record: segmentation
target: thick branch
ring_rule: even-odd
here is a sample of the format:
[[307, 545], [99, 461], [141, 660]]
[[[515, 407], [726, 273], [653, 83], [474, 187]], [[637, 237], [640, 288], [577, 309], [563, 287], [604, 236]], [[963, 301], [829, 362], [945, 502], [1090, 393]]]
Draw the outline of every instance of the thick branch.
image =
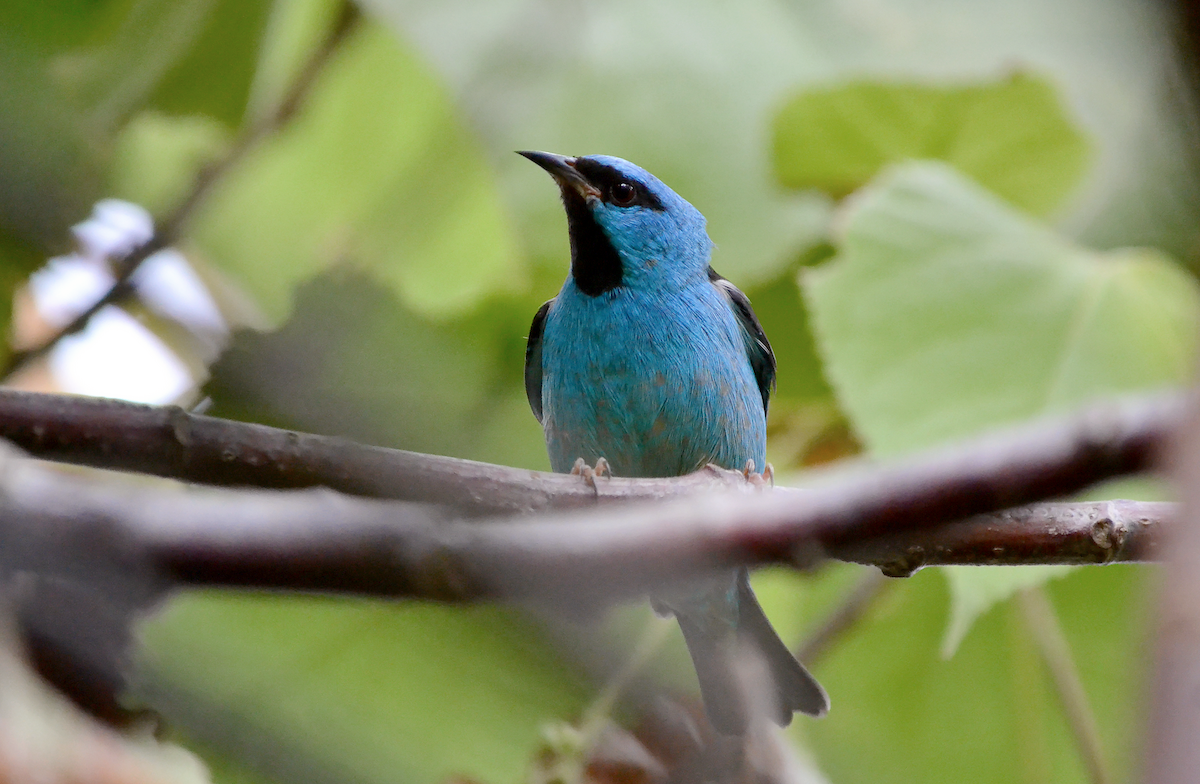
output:
[[1159, 590], [1157, 629], [1146, 734], [1143, 739], [1144, 755], [1142, 780], [1151, 784], [1181, 784], [1194, 781], [1200, 766], [1200, 745], [1195, 741], [1200, 734], [1200, 572], [1200, 405], [1196, 405], [1179, 431], [1173, 449], [1173, 474], [1182, 499], [1179, 522], [1165, 539], [1163, 576]]
[[[324, 489], [289, 492], [164, 489], [131, 482], [87, 480], [11, 456], [0, 480], [0, 541], [15, 542], [31, 529], [55, 542], [76, 544], [72, 551], [116, 553], [129, 562], [147, 561], [166, 578], [204, 585], [343, 592], [460, 601], [507, 599], [577, 606], [609, 603], [739, 564], [806, 565], [826, 551], [867, 560], [858, 541], [877, 539], [883, 529], [905, 556], [905, 571], [930, 562], [950, 563], [955, 553], [970, 564], [997, 550], [1026, 553], [1023, 563], [1102, 562], [1149, 557], [1162, 524], [1150, 516], [1171, 511], [1171, 506], [1110, 503], [1093, 510], [1039, 508], [933, 528], [963, 510], [976, 511], [1032, 491], [981, 494], [954, 474], [945, 461], [973, 475], [980, 469], [959, 453], [947, 453], [908, 466], [855, 473], [820, 489], [704, 493], [687, 498], [487, 522], [448, 519], [444, 510], [424, 505], [350, 498]], [[930, 541], [967, 542], [969, 546], [931, 551], [931, 558], [915, 561], [900, 532], [905, 530]], [[35, 563], [54, 556], [36, 548], [20, 556], [26, 569], [48, 569]], [[896, 574], [894, 549], [881, 547], [882, 564]], [[1001, 448], [985, 460], [994, 467], [1008, 465]], [[1047, 522], [1047, 530], [1028, 530], [1021, 521]], [[924, 484], [933, 474], [945, 477], [941, 486]], [[1115, 465], [1145, 466], [1127, 456]], [[1070, 485], [1059, 477], [1055, 493]], [[1033, 534], [1037, 547], [1024, 543]]]
[[[174, 407], [154, 407], [104, 400], [0, 390], [0, 435], [40, 458], [99, 467], [141, 472], [205, 484], [273, 488], [327, 487], [356, 495], [444, 504], [468, 515], [505, 514], [592, 505], [596, 500], [680, 497], [731, 483], [728, 473], [702, 471], [688, 477], [661, 480], [603, 479], [594, 490], [573, 477], [356, 444], [350, 441], [191, 414]], [[841, 519], [858, 522], [879, 534], [908, 530], [912, 524], [929, 525], [1075, 492], [1100, 480], [1153, 468], [1158, 447], [1180, 422], [1184, 398], [1177, 394], [1135, 398], [1093, 407], [1080, 414], [1048, 420], [944, 450], [877, 473], [861, 468], [854, 495], [839, 500]]]
[[103, 399], [0, 390], [0, 438], [8, 439], [36, 457], [88, 466], [138, 472], [209, 485], [283, 489], [322, 486], [354, 495], [443, 504], [472, 515], [516, 513], [593, 505], [599, 493], [605, 499], [683, 496], [730, 482], [730, 478], [706, 471], [678, 479], [656, 480], [604, 479], [596, 491], [575, 477], [358, 444], [344, 439], [296, 432], [188, 413], [177, 406], [156, 407]]

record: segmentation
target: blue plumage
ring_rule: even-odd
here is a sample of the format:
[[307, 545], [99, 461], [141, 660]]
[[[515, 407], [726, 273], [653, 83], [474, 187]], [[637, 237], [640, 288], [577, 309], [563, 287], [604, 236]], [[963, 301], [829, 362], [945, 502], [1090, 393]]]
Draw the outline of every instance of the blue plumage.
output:
[[[711, 464], [740, 470], [750, 461], [761, 470], [765, 466], [766, 410], [774, 377], [774, 356], [746, 297], [709, 267], [712, 246], [701, 213], [648, 172], [624, 160], [608, 156], [567, 157], [543, 153], [522, 152], [557, 179], [567, 213], [572, 255], [571, 272], [558, 295], [535, 315], [526, 356], [526, 386], [531, 405], [545, 431], [552, 469], [568, 472], [580, 457], [591, 464], [604, 457], [615, 475], [639, 477], [677, 476]], [[821, 716], [829, 705], [823, 690], [785, 648], [760, 610], [743, 569], [682, 596], [658, 597], [678, 618], [694, 660], [709, 717], [716, 728], [731, 735], [743, 732], [749, 719], [746, 701], [736, 687], [732, 664], [739, 643], [752, 642], [767, 661], [778, 697], [772, 718], [786, 725], [794, 709]]]

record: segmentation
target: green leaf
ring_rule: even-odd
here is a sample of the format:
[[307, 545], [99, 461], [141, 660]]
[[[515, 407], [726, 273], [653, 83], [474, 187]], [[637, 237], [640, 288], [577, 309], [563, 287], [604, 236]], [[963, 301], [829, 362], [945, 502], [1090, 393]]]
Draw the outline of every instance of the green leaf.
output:
[[[192, 46], [156, 86], [148, 105], [165, 113], [179, 115], [206, 115], [231, 127], [241, 124], [256, 73], [260, 48], [270, 18], [281, 4], [270, 0], [207, 0], [210, 8]], [[178, 0], [171, 0], [173, 5], [179, 5]]]
[[887, 172], [851, 201], [836, 259], [821, 268], [806, 271], [802, 279], [825, 369], [841, 404], [861, 438], [877, 456], [894, 455], [1053, 411], [1068, 409], [1097, 396], [1183, 383], [1191, 376], [1200, 311], [1196, 282], [1168, 259], [1150, 249], [1098, 253], [1077, 247], [1021, 214], [942, 163], [906, 163]]
[[129, 116], [146, 102], [166, 75], [185, 58], [207, 26], [216, 5], [215, 0], [147, 0], [136, 3], [108, 3], [104, 17], [97, 22], [98, 32], [91, 45], [63, 55], [55, 66], [59, 77], [87, 107], [86, 124], [90, 131], [110, 135]]
[[[865, 781], [888, 784], [913, 782], [915, 770], [921, 782], [992, 784], [1032, 781], [1085, 784], [1089, 779], [1055, 695], [1020, 618], [1006, 607], [986, 612], [949, 662], [938, 655], [947, 611], [946, 583], [930, 569], [896, 586], [838, 641], [828, 657], [817, 664], [815, 673], [830, 693], [833, 709], [818, 723], [797, 719], [791, 732], [806, 737], [830, 781]], [[1137, 752], [1128, 729], [1139, 721], [1145, 672], [1146, 596], [1150, 574], [1137, 566], [1076, 569], [1048, 587], [1073, 650], [1087, 653], [1077, 660], [1115, 780], [1127, 780]]]
[[[521, 353], [510, 349], [503, 365], [498, 343], [519, 329], [502, 308], [494, 308], [452, 321], [436, 321], [402, 306], [390, 289], [363, 272], [339, 268], [300, 287], [292, 318], [276, 332], [241, 331], [212, 369], [212, 378], [205, 390], [213, 397], [217, 415], [354, 438], [363, 442], [455, 456], [469, 456], [494, 415], [493, 391], [519, 389]], [[527, 421], [537, 428], [531, 414]]]
[[140, 204], [156, 216], [160, 216], [180, 203], [191, 188], [200, 169], [226, 150], [231, 140], [227, 126], [206, 115], [172, 116], [151, 110], [138, 114], [126, 124], [117, 138], [110, 174], [109, 189], [112, 196]]
[[813, 32], [795, 24], [795, 10], [774, 0], [748, 0], [736, 4], [669, 0], [652, 3], [602, 3], [570, 9], [544, 0], [501, 0], [487, 4], [486, 14], [474, 0], [419, 3], [408, 0], [368, 0], [364, 4], [422, 50], [446, 78], [500, 170], [509, 207], [520, 220], [535, 259], [566, 274], [568, 257], [565, 224], [555, 186], [542, 171], [511, 151], [537, 149], [573, 155], [612, 153], [646, 168], [704, 213], [718, 250], [713, 263], [720, 272], [746, 286], [774, 279], [804, 250], [822, 237], [830, 209], [822, 194], [784, 192], [774, 184], [764, 142], [769, 132], [769, 111], [784, 90], [824, 72], [828, 64]]
[[[1185, 382], [1190, 377], [1200, 319], [1200, 302], [1195, 281], [1165, 257], [1149, 250], [1124, 250], [1101, 254], [1075, 246], [1019, 213], [944, 164], [903, 163], [851, 199], [836, 259], [822, 268], [804, 271], [803, 281], [825, 370], [857, 433], [875, 455], [890, 456], [1079, 405], [1090, 398]], [[954, 608], [943, 651], [952, 650], [976, 617], [994, 602], [1054, 572], [976, 569], [953, 574]]]
[[0, 17], [0, 136], [0, 218], [0, 233], [6, 236], [7, 243], [24, 245], [28, 252], [62, 251], [69, 247], [68, 226], [86, 216], [92, 203], [101, 193], [102, 156], [93, 140], [89, 140], [77, 117], [82, 108], [50, 77], [50, 52], [40, 51], [6, 29], [4, 22], [14, 7], [39, 4], [6, 4], [6, 17]]
[[774, 126], [775, 170], [782, 183], [794, 188], [817, 188], [841, 196], [858, 189], [887, 165], [909, 159], [936, 159], [946, 161], [1009, 201], [1035, 214], [1049, 213], [1060, 207], [1079, 183], [1090, 159], [1088, 141], [1067, 115], [1066, 110], [1051, 84], [1035, 76], [1018, 72], [1002, 81], [964, 86], [935, 86], [927, 83], [862, 81], [800, 93], [781, 110]]
[[[544, 722], [579, 712], [587, 693], [525, 618], [506, 609], [203, 592], [179, 595], [142, 627], [141, 693], [168, 710], [185, 705], [217, 719], [190, 722], [189, 733], [203, 744], [239, 749], [252, 760], [281, 756], [270, 765], [296, 777], [320, 771], [347, 782], [439, 782], [453, 774], [490, 782], [516, 782], [528, 764]], [[253, 749], [240, 749], [248, 739], [257, 739]]]
[[1065, 575], [1073, 571], [1071, 566], [1015, 566], [1004, 568], [984, 568], [968, 566], [946, 567], [940, 570], [949, 583], [951, 595], [950, 618], [941, 646], [941, 658], [948, 659], [953, 655], [976, 620], [992, 606], [1008, 599], [1017, 592], [1025, 588], [1041, 585], [1051, 579]]
[[384, 29], [367, 22], [346, 41], [316, 85], [308, 103], [286, 132], [269, 140], [223, 180], [197, 218], [193, 237], [210, 259], [240, 281], [276, 322], [286, 315], [294, 287], [332, 265], [347, 262], [370, 269], [377, 280], [386, 281], [408, 306], [422, 313], [443, 315], [464, 310], [491, 292], [521, 282], [522, 272], [501, 196], [476, 145], [457, 119], [440, 84]]

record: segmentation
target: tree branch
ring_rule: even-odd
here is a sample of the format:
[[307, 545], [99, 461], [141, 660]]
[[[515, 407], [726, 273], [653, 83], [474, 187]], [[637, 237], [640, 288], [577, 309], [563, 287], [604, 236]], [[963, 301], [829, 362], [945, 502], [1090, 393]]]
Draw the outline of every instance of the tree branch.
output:
[[[850, 471], [819, 489], [754, 492], [736, 473], [710, 469], [683, 480], [624, 480], [624, 497], [657, 496], [680, 484], [735, 480], [743, 489], [610, 508], [547, 513], [534, 518], [471, 522], [429, 505], [356, 499], [321, 489], [294, 492], [165, 490], [136, 483], [86, 481], [13, 456], [0, 479], [0, 541], [7, 541], [32, 524], [62, 541], [120, 542], [119, 552], [140, 554], [167, 578], [193, 584], [356, 593], [463, 601], [502, 599], [576, 605], [604, 604], [638, 595], [718, 569], [774, 563], [805, 566], [826, 554], [879, 565], [896, 575], [934, 563], [1095, 563], [1149, 558], [1173, 506], [1124, 502], [1065, 506], [1044, 505], [947, 525], [964, 515], [994, 512], [1016, 503], [1073, 492], [1098, 479], [1152, 467], [1158, 430], [1178, 411], [1178, 398], [1142, 400], [1097, 408], [1083, 415], [1034, 426], [912, 459], [903, 465]], [[489, 467], [522, 486], [545, 478], [587, 487], [577, 478]]]
[[1163, 527], [1172, 524], [1178, 511], [1174, 503], [1117, 500], [1091, 503], [1044, 503], [976, 516], [960, 522], [844, 544], [831, 550], [832, 555], [842, 560], [878, 566], [885, 574], [895, 577], [906, 577], [924, 566], [971, 565], [1092, 564], [1156, 560]]
[[[269, 488], [326, 487], [354, 495], [442, 504], [470, 516], [510, 514], [590, 506], [597, 501], [671, 498], [744, 485], [737, 473], [703, 470], [687, 477], [664, 479], [602, 478], [594, 489], [575, 477], [357, 444], [350, 441], [192, 414], [176, 407], [154, 407], [100, 399], [0, 390], [0, 435], [39, 458], [90, 466], [139, 472], [204, 484]], [[1070, 416], [1048, 419], [919, 457], [886, 469], [853, 468], [852, 497], [838, 498], [839, 514], [872, 530], [871, 538], [910, 529], [911, 524], [930, 525], [1071, 493], [1104, 479], [1154, 468], [1159, 447], [1179, 425], [1186, 399], [1180, 393], [1133, 398], [1098, 405]], [[901, 559], [885, 540], [899, 571], [937, 562], [933, 541]]]
[[1182, 509], [1163, 549], [1165, 563], [1159, 589], [1158, 614], [1147, 726], [1143, 740], [1143, 781], [1153, 784], [1180, 784], [1193, 781], [1200, 766], [1200, 745], [1195, 742], [1200, 733], [1200, 566], [1200, 405], [1194, 405], [1185, 423], [1180, 427], [1173, 445], [1173, 478], [1182, 498]]
[[687, 477], [660, 480], [604, 479], [595, 490], [573, 476], [532, 471], [466, 460], [363, 445], [340, 438], [308, 434], [189, 413], [177, 406], [156, 407], [104, 399], [0, 390], [0, 435], [38, 458], [94, 467], [132, 471], [208, 485], [289, 489], [321, 486], [353, 495], [443, 504], [469, 515], [509, 514], [594, 505], [597, 498], [609, 499], [674, 497], [741, 481], [741, 477], [702, 471]]
[[281, 129], [295, 116], [322, 70], [341, 43], [355, 27], [359, 17], [356, 5], [347, 1], [342, 3], [337, 19], [325, 38], [301, 68], [292, 84], [273, 110], [243, 130], [224, 155], [198, 172], [190, 189], [178, 205], [162, 218], [150, 239], [114, 262], [115, 280], [108, 290], [85, 310], [38, 346], [12, 353], [0, 374], [0, 378], [8, 378], [32, 362], [48, 355], [61, 340], [84, 330], [95, 315], [106, 307], [120, 302], [134, 292], [133, 276], [144, 261], [154, 254], [178, 241], [185, 231], [187, 223], [218, 181], [264, 139]]

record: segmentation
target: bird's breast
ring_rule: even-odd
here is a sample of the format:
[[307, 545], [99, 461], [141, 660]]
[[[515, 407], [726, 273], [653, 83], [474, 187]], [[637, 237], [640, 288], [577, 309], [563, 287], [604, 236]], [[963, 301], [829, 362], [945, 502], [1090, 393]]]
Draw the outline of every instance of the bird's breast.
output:
[[580, 456], [590, 463], [603, 455], [618, 476], [669, 476], [687, 473], [711, 462], [728, 467], [742, 467], [748, 459], [762, 467], [765, 447], [765, 418], [761, 400], [735, 319], [717, 291], [709, 287], [656, 297], [625, 289], [594, 298], [571, 291], [567, 286], [548, 313], [543, 338], [543, 419], [553, 470], [567, 471]]

